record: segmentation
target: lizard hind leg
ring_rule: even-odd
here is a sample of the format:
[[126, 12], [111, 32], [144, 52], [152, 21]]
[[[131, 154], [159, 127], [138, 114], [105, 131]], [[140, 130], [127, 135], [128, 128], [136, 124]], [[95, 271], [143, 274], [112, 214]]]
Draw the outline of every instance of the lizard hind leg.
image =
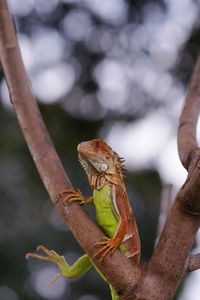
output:
[[43, 255], [35, 253], [28, 253], [26, 254], [26, 258], [33, 257], [53, 262], [53, 263], [57, 264], [57, 265], [61, 271], [61, 273], [60, 273], [51, 280], [50, 284], [53, 284], [56, 280], [62, 276], [69, 278], [72, 278], [80, 276], [86, 272], [88, 271], [88, 270], [91, 266], [91, 262], [86, 253], [82, 256], [71, 266], [68, 265], [63, 255], [62, 257], [53, 250], [49, 250], [43, 246], [41, 246], [41, 245], [37, 247], [37, 250], [41, 250], [45, 252], [47, 255]]
[[97, 246], [102, 246], [102, 248], [93, 255], [96, 256], [97, 256], [101, 254], [101, 256], [99, 260], [101, 261], [99, 262], [102, 262], [105, 256], [111, 251], [111, 254], [113, 254], [118, 247], [120, 243], [116, 240], [118, 239], [112, 238], [113, 239], [106, 237], [104, 237], [104, 241], [105, 239], [106, 241], [96, 243]]

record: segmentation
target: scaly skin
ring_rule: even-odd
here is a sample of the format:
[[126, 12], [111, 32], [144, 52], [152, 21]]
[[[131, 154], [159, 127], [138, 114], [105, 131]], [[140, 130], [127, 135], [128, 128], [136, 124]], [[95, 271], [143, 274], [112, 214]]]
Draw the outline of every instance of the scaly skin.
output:
[[[113, 253], [117, 248], [134, 262], [139, 264], [140, 254], [140, 242], [136, 224], [128, 199], [124, 183], [123, 167], [124, 167], [123, 161], [102, 139], [96, 139], [87, 142], [83, 142], [78, 145], [78, 153], [80, 161], [88, 176], [90, 185], [94, 191], [92, 197], [84, 198], [79, 189], [77, 191], [69, 190], [62, 191], [61, 193], [64, 197], [64, 202], [71, 201], [69, 202], [78, 201], [83, 204], [95, 205], [97, 222], [106, 235], [103, 241], [95, 243], [100, 248], [95, 254], [102, 262], [104, 258], [109, 252]], [[57, 264], [62, 271], [50, 282], [52, 283], [61, 276], [69, 278], [80, 276], [88, 270], [92, 264], [104, 280], [108, 282], [101, 272], [97, 268], [86, 254], [77, 260], [73, 266], [69, 267], [63, 256], [59, 256], [55, 251], [49, 250], [42, 246], [39, 246], [38, 249], [42, 250], [48, 255], [46, 256], [33, 253], [28, 253], [25, 257], [35, 257], [51, 261]], [[112, 300], [117, 300], [120, 298], [110, 284]]]

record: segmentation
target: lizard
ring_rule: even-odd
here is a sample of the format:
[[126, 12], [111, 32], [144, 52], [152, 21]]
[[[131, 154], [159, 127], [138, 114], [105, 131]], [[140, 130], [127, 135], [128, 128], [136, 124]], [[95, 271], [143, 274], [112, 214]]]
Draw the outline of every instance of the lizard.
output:
[[[101, 139], [94, 139], [79, 144], [77, 148], [79, 160], [85, 171], [88, 177], [89, 183], [93, 191], [93, 196], [89, 197], [84, 197], [79, 188], [77, 191], [71, 190], [65, 190], [61, 192], [65, 202], [79, 201], [80, 204], [85, 204], [94, 205], [96, 209], [96, 217], [97, 223], [106, 235], [103, 240], [95, 244], [100, 247], [94, 255], [99, 257], [100, 263], [110, 251], [112, 255], [118, 247], [120, 251], [135, 263], [138, 264], [140, 259], [140, 241], [136, 223], [128, 198], [124, 182], [124, 159], [120, 158], [118, 154]], [[104, 280], [110, 285], [112, 300], [120, 299], [117, 293], [107, 280], [90, 259], [86, 253], [82, 256], [71, 266], [68, 265], [64, 257], [58, 254], [53, 250], [49, 250], [41, 245], [36, 248], [43, 251], [48, 255], [42, 255], [35, 253], [27, 253], [25, 258], [34, 257], [46, 260], [51, 261], [57, 264], [61, 271], [50, 283], [54, 283], [56, 279], [62, 276], [69, 278], [77, 277], [85, 273], [93, 265]]]

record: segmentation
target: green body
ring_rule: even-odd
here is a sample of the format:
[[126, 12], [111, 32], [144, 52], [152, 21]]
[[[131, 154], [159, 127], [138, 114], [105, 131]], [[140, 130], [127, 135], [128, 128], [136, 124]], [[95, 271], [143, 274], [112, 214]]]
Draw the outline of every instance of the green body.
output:
[[95, 206], [96, 210], [96, 219], [97, 223], [108, 237], [112, 238], [114, 235], [117, 229], [118, 223], [118, 221], [115, 215], [114, 211], [112, 207], [112, 203], [109, 189], [109, 185], [105, 186], [99, 190], [94, 190], [93, 197], [93, 202]]
[[[112, 201], [108, 184], [99, 190], [94, 190], [93, 197], [92, 201], [91, 198], [88, 204], [94, 204], [96, 209], [96, 217], [97, 223], [108, 237], [112, 238], [117, 230], [118, 222], [116, 214], [113, 208]], [[108, 282], [101, 272], [97, 268], [86, 254], [80, 257], [70, 268], [62, 256], [62, 262], [58, 265], [62, 272], [61, 276], [65, 276], [69, 278], [77, 277], [83, 274], [89, 269], [91, 265], [93, 265], [102, 278], [109, 284], [111, 290], [112, 300], [118, 300], [119, 297], [113, 288]], [[120, 245], [119, 249], [123, 252], [123, 245]]]

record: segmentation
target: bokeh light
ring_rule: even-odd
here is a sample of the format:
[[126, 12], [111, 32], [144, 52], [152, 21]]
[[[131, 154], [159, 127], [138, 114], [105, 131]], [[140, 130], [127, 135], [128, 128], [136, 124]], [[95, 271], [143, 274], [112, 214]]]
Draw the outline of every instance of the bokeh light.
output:
[[0, 286], [0, 298], [3, 300], [3, 299], [8, 300], [6, 299], [15, 300], [19, 300], [19, 298], [16, 292], [12, 289], [6, 286]]
[[62, 277], [55, 281], [56, 282], [52, 285], [49, 284], [52, 279], [59, 273], [59, 270], [53, 267], [45, 267], [34, 272], [32, 275], [31, 281], [33, 284], [37, 293], [47, 299], [57, 299], [63, 295], [64, 295], [64, 292], [66, 297], [67, 283], [67, 279]]

